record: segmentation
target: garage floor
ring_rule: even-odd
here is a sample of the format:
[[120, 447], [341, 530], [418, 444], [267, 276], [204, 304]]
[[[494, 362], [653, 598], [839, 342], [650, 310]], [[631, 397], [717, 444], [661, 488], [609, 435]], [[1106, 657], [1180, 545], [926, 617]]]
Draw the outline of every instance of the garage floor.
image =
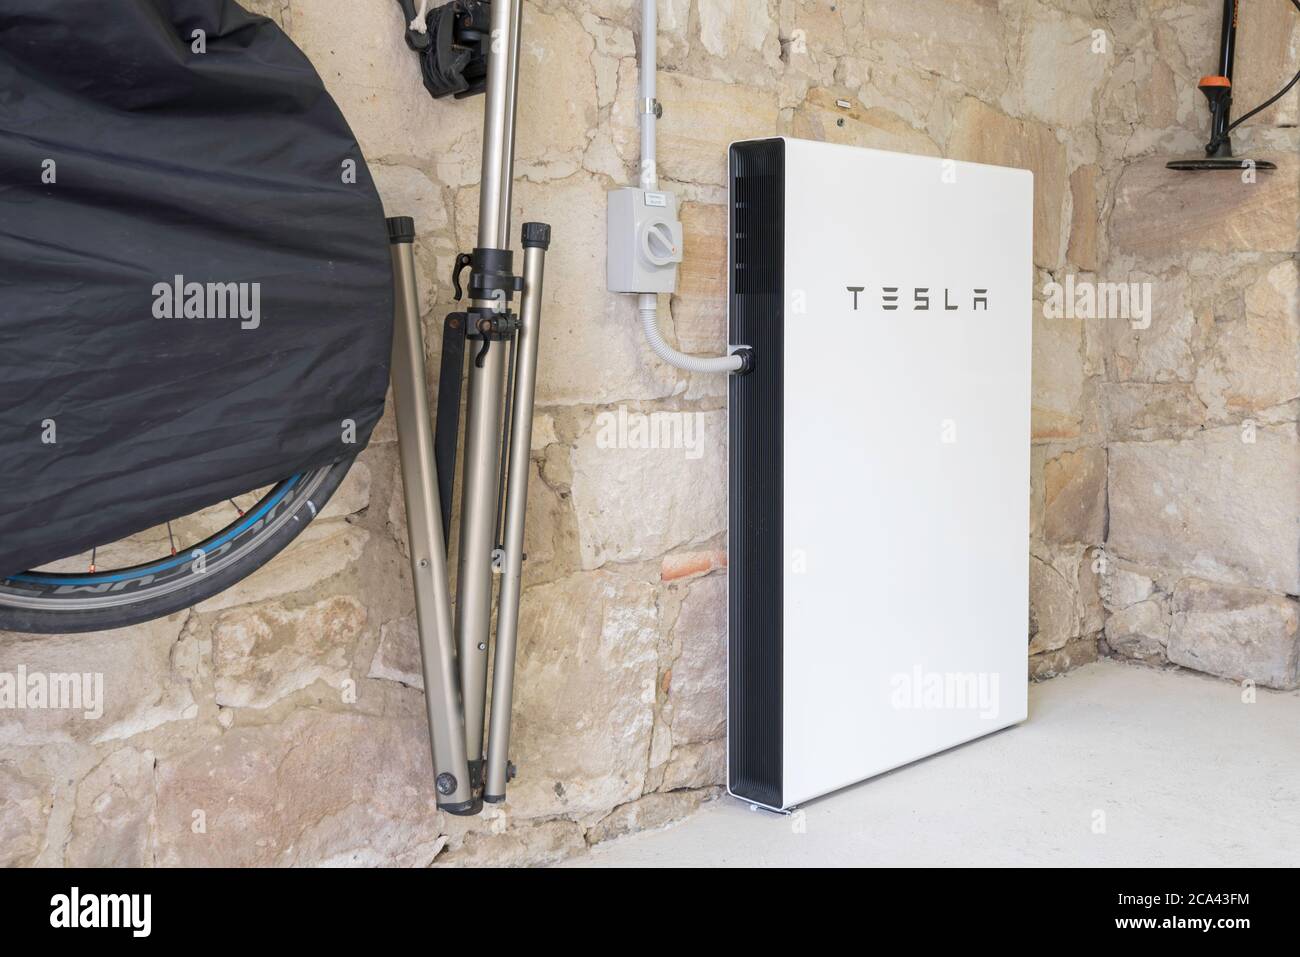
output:
[[1103, 661], [1031, 687], [1027, 723], [924, 760], [808, 804], [790, 817], [750, 809], [748, 805], [726, 796], [676, 826], [608, 842], [565, 866], [961, 865], [1252, 866], [1300, 864], [1300, 693], [1258, 692], [1254, 704], [1243, 703], [1239, 685], [1192, 674]]

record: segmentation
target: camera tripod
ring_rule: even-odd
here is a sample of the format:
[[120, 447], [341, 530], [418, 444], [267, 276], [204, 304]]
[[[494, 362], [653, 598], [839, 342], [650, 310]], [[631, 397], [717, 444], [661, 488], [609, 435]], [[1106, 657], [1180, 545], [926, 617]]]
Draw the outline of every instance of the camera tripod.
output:
[[[509, 237], [522, 0], [457, 0], [425, 13], [427, 0], [416, 10], [413, 0], [398, 0], [406, 20], [407, 45], [419, 55], [425, 86], [434, 97], [485, 95], [477, 248], [457, 256], [452, 282], [457, 301], [467, 294], [470, 306], [445, 317], [436, 429], [430, 423], [413, 255], [414, 222], [405, 216], [388, 220], [397, 296], [392, 371], [426, 701], [439, 809], [458, 815], [478, 814], [484, 802], [501, 803], [514, 770], [508, 758], [523, 554], [523, 545], [544, 265], [551, 234], [548, 224], [529, 222], [522, 226], [523, 269], [515, 275]], [[460, 399], [467, 351], [470, 355], [461, 496], [457, 589], [454, 614], [447, 571], [454, 472], [460, 427]], [[492, 705], [484, 749], [489, 646], [495, 571], [500, 573], [492, 681]], [[467, 292], [460, 287], [463, 270], [469, 269]], [[518, 312], [511, 310], [516, 293], [521, 294]]]

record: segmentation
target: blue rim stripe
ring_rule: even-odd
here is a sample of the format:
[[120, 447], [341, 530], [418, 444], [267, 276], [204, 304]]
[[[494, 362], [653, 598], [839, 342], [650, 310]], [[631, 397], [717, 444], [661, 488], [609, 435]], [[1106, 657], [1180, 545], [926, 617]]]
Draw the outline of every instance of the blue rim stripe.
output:
[[[175, 557], [128, 573], [96, 576], [79, 576], [75, 578], [57, 578], [39, 573], [29, 572], [9, 577], [5, 580], [50, 585], [89, 585], [115, 582], [144, 577], [174, 568], [191, 560], [189, 555]], [[215, 549], [241, 534], [259, 520], [280, 502], [301, 478], [303, 473], [298, 473], [286, 480], [283, 488], [254, 512], [247, 515], [243, 521], [207, 546], [207, 550]]]

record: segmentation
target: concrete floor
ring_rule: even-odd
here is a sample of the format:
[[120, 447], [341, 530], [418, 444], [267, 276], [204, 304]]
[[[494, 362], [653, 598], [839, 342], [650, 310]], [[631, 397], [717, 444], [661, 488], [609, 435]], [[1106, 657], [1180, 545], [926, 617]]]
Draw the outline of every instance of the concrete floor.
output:
[[676, 826], [608, 842], [565, 866], [833, 866], [856, 865], [1294, 866], [1300, 864], [1300, 693], [1257, 692], [1255, 704], [1245, 704], [1238, 685], [1185, 672], [1166, 672], [1104, 660], [1031, 688], [1028, 722], [921, 761], [812, 802], [790, 817], [755, 810], [731, 797], [722, 798]]

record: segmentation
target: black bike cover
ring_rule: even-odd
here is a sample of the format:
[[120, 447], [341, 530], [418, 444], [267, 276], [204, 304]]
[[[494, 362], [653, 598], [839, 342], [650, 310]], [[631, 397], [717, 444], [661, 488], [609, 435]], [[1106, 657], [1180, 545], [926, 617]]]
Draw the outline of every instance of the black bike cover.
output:
[[309, 61], [274, 23], [225, 0], [4, 0], [0, 8], [0, 577], [80, 552], [360, 451], [383, 411], [392, 331], [392, 274], [383, 211], [357, 142]]

